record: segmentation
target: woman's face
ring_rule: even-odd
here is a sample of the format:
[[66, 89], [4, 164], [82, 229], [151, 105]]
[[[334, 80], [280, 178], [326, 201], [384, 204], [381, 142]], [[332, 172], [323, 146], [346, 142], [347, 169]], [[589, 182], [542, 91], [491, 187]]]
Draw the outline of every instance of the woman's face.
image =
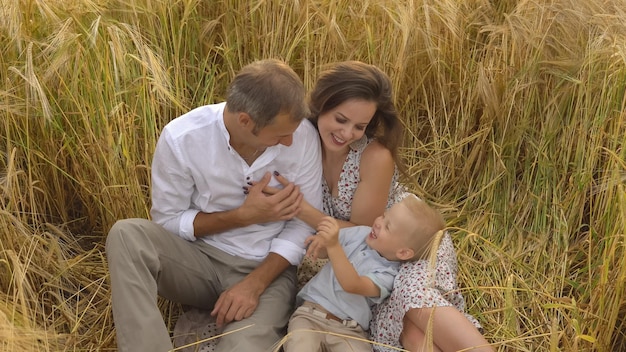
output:
[[351, 99], [320, 115], [317, 122], [320, 136], [324, 149], [331, 152], [347, 150], [352, 142], [360, 139], [364, 134], [366, 128], [376, 111], [376, 102], [359, 99]]

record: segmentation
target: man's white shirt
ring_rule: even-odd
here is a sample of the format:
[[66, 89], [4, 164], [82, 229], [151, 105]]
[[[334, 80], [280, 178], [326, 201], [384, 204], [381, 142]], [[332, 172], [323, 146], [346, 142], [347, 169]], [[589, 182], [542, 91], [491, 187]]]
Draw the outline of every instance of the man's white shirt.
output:
[[[243, 204], [246, 196], [242, 191], [247, 182], [260, 180], [266, 172], [272, 173], [276, 171], [299, 186], [304, 198], [313, 206], [321, 210], [322, 198], [321, 182], [322, 178], [321, 151], [318, 133], [313, 125], [305, 118], [294, 133], [292, 146], [277, 145], [268, 148], [249, 166], [229, 144], [230, 137], [223, 120], [223, 114], [226, 103], [221, 103], [199, 107], [173, 120], [165, 126], [158, 141], [152, 163], [152, 202], [151, 215], [153, 220], [171, 232], [189, 241], [195, 241], [193, 222], [198, 212], [211, 213], [236, 209]], [[299, 264], [304, 254], [304, 240], [315, 231], [298, 218], [287, 221], [268, 222], [229, 230], [216, 234], [199, 237], [203, 241], [232, 255], [262, 262], [270, 251], [285, 257], [293, 266]], [[273, 176], [269, 186], [282, 188]]]

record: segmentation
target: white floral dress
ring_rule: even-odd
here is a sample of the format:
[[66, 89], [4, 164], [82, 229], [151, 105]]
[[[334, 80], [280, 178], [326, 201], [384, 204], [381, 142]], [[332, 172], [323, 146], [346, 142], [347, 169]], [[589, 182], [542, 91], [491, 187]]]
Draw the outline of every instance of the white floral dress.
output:
[[[436, 265], [432, 271], [429, 260], [421, 260], [403, 263], [394, 281], [394, 288], [389, 298], [374, 308], [370, 329], [370, 338], [374, 341], [402, 349], [399, 338], [403, 328], [403, 319], [406, 312], [414, 308], [426, 308], [448, 306], [453, 306], [461, 312], [480, 330], [481, 326], [474, 317], [464, 312], [465, 302], [457, 287], [457, 262], [456, 253], [450, 235], [446, 232], [441, 240], [437, 253]], [[395, 351], [378, 345], [374, 345], [374, 351], [380, 352]], [[434, 272], [434, 277], [430, 274]]]

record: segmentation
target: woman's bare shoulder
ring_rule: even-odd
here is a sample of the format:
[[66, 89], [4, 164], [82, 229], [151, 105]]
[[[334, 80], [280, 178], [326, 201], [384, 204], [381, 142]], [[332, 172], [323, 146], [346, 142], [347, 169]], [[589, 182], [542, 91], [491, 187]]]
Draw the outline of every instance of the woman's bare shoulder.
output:
[[393, 158], [390, 150], [374, 139], [364, 150], [361, 157], [361, 164], [368, 163], [366, 164], [372, 163], [379, 164], [379, 166], [384, 166], [378, 163], [383, 163], [393, 165]]

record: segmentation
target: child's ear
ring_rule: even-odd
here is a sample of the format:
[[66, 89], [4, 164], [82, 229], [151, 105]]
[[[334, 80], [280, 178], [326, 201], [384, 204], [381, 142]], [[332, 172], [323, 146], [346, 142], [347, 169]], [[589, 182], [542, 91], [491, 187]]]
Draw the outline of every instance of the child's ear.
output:
[[415, 255], [415, 253], [413, 249], [406, 247], [398, 250], [397, 249], [396, 256], [397, 258], [403, 261], [406, 261], [412, 259]]

